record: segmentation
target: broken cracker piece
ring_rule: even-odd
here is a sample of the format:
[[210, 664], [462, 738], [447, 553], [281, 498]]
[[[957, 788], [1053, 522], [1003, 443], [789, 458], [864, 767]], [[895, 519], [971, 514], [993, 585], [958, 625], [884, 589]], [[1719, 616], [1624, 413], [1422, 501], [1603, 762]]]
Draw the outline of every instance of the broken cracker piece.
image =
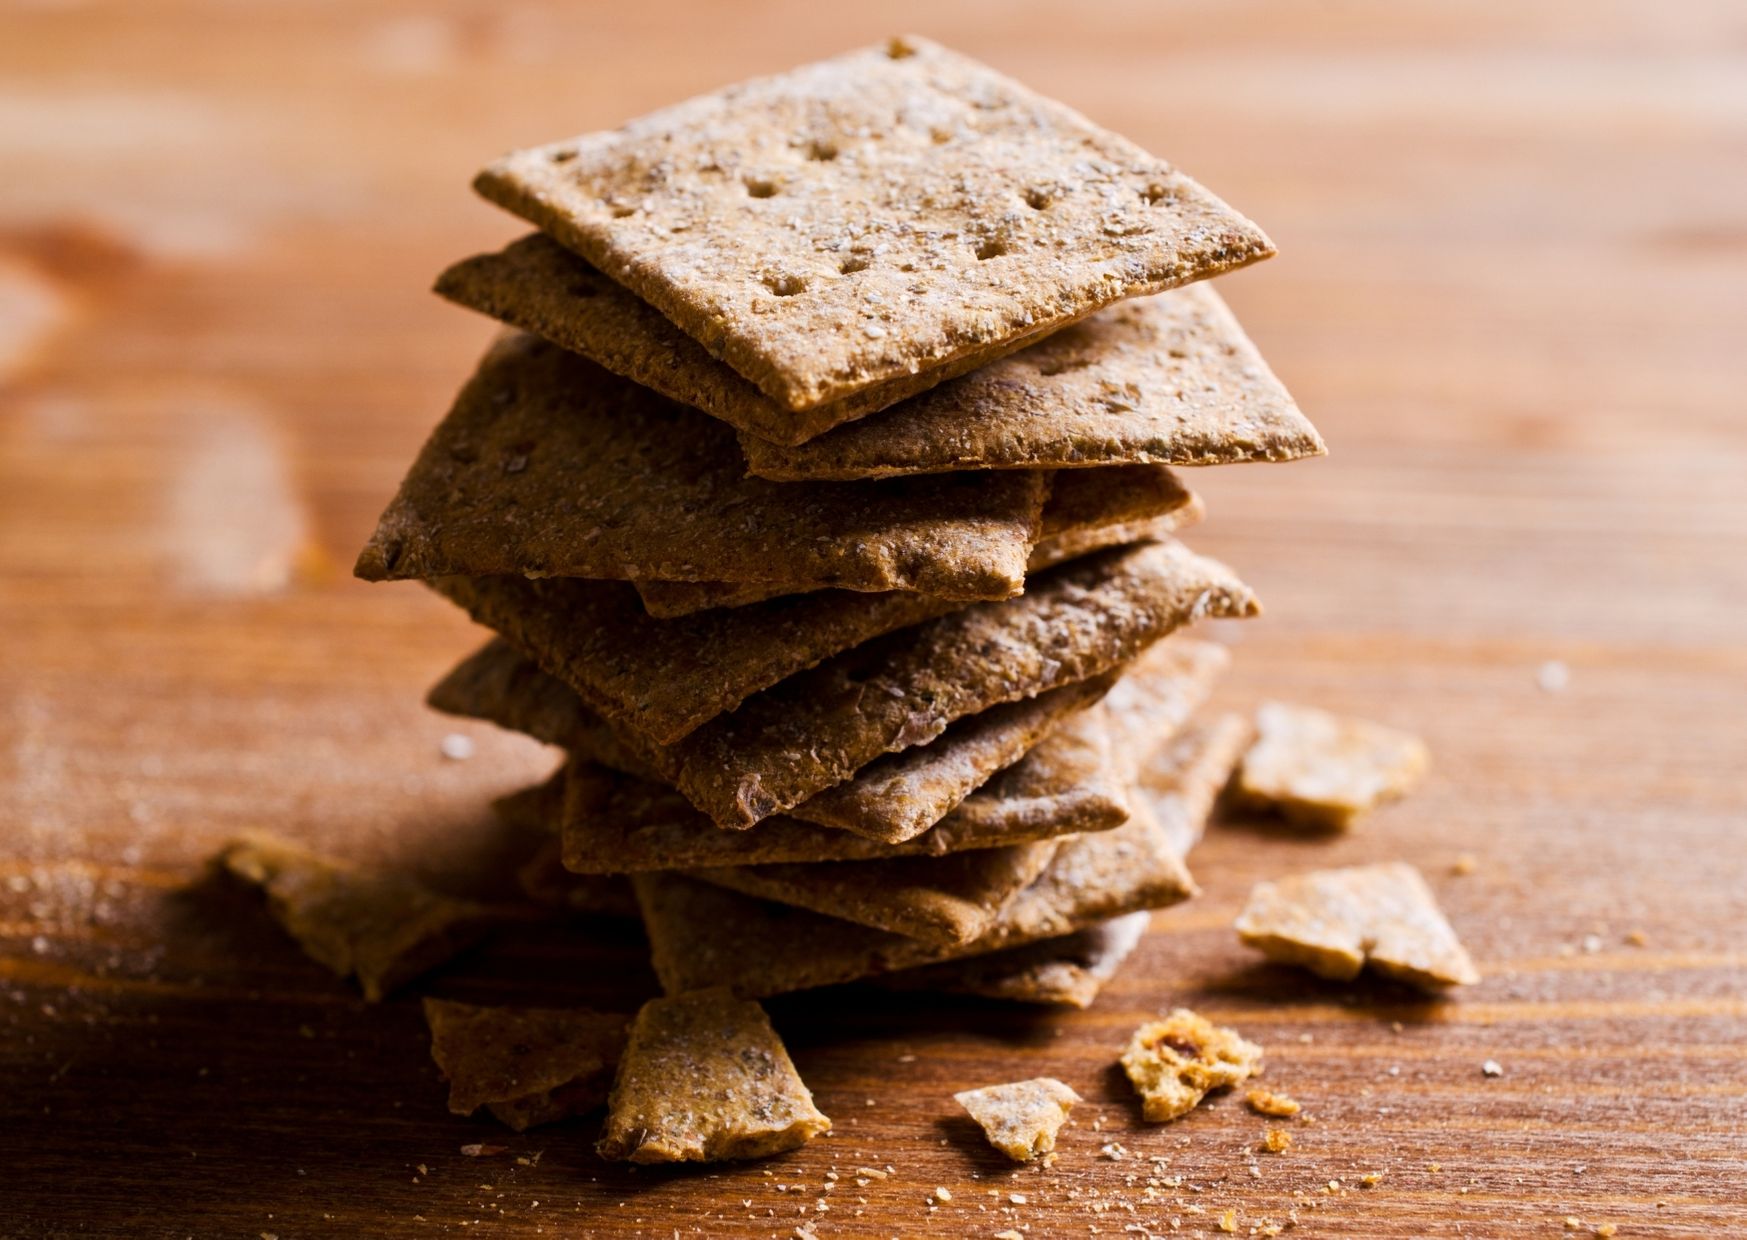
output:
[[762, 1157], [800, 1147], [831, 1128], [829, 1119], [818, 1110], [761, 1007], [718, 988], [648, 1002], [637, 1015], [611, 1091], [609, 1114], [596, 1150], [603, 1158], [644, 1163], [729, 1160]]
[[467, 1116], [482, 1106], [515, 1131], [592, 1111], [606, 1102], [614, 1069], [625, 1043], [629, 1022], [625, 1015], [578, 1009], [566, 1010], [478, 1006], [426, 997], [423, 1008], [432, 1036], [432, 1056], [450, 1085], [449, 1110]]
[[955, 1093], [954, 1098], [982, 1128], [991, 1145], [1015, 1161], [1029, 1161], [1054, 1149], [1056, 1135], [1080, 1097], [1073, 1089], [1056, 1079], [1041, 1077], [1019, 1082], [997, 1085]]
[[1288, 1118], [1298, 1115], [1302, 1109], [1300, 1104], [1284, 1093], [1259, 1087], [1248, 1090], [1245, 1097], [1249, 1107], [1258, 1114], [1279, 1118]]
[[1343, 829], [1359, 814], [1406, 792], [1424, 773], [1430, 759], [1424, 743], [1410, 734], [1367, 721], [1342, 717], [1312, 708], [1270, 702], [1260, 706], [1256, 717], [1258, 736], [1244, 758], [1238, 774], [1237, 791], [1244, 800], [1277, 810], [1291, 819], [1313, 827]]
[[1479, 974], [1418, 871], [1403, 862], [1311, 872], [1257, 885], [1236, 925], [1241, 940], [1273, 960], [1303, 966], [1322, 977], [1343, 981], [1355, 977], [1366, 964], [1391, 977], [1428, 990], [1478, 982]]
[[1144, 1024], [1135, 1033], [1119, 1061], [1143, 1102], [1143, 1117], [1150, 1122], [1171, 1121], [1188, 1113], [1212, 1090], [1234, 1086], [1258, 1071], [1263, 1048], [1246, 1040], [1229, 1028], [1218, 1027], [1190, 1010], [1178, 1008], [1165, 1019]]
[[318, 855], [264, 832], [247, 832], [230, 842], [216, 858], [227, 872], [264, 890], [274, 919], [314, 958], [342, 977], [355, 975], [367, 1000], [376, 1001], [405, 982], [446, 962], [486, 933], [506, 915], [477, 902], [441, 895], [403, 874], [374, 870]]

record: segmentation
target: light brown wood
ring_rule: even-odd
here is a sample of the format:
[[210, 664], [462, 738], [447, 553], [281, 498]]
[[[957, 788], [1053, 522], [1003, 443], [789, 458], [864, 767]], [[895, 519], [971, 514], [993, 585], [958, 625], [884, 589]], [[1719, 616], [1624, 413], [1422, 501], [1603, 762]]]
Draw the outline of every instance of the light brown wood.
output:
[[[1229, 1207], [1241, 1235], [1296, 1208], [1303, 1235], [1561, 1235], [1567, 1216], [1632, 1237], [1747, 1233], [1747, 340], [1747, 17], [1739, 4], [1073, 4], [840, 6], [136, 3], [9, 4], [0, 15], [0, 1123], [7, 1235], [794, 1235], [1058, 1235], [1211, 1232]], [[1234, 630], [1233, 705], [1272, 695], [1384, 719], [1427, 736], [1436, 770], [1420, 792], [1331, 842], [1227, 825], [1193, 856], [1204, 897], [1166, 914], [1095, 1009], [1071, 1015], [845, 990], [770, 1005], [836, 1135], [768, 1166], [631, 1173], [594, 1160], [591, 1121], [517, 1135], [447, 1115], [413, 996], [369, 1008], [278, 935], [247, 896], [193, 880], [229, 832], [263, 826], [357, 858], [401, 862], [456, 890], [491, 890], [526, 843], [491, 824], [486, 799], [543, 773], [552, 759], [531, 744], [424, 712], [422, 690], [475, 640], [462, 616], [422, 589], [350, 581], [350, 558], [491, 329], [425, 292], [444, 263], [519, 233], [465, 187], [485, 158], [910, 27], [984, 58], [1177, 161], [1270, 229], [1283, 256], [1220, 287], [1332, 445], [1327, 461], [1198, 474], [1213, 514], [1195, 545], [1238, 566], [1268, 603], [1267, 617]], [[1305, 867], [1396, 858], [1421, 865], [1488, 980], [1440, 1005], [1259, 966], [1229, 928], [1252, 881]], [[1316, 1117], [1284, 1156], [1254, 1152], [1266, 1123], [1228, 1097], [1167, 1128], [1146, 1128], [1111, 1063], [1136, 1023], [1171, 1004], [1192, 1005], [1266, 1045], [1268, 1076]], [[637, 937], [574, 925], [518, 928], [431, 979], [434, 992], [485, 1001], [556, 1000], [629, 1010], [654, 988]], [[1052, 1168], [1011, 1171], [985, 1150], [950, 1100], [956, 1089], [1052, 1074], [1086, 1095]], [[439, 756], [452, 730], [478, 740], [471, 761]], [[1569, 667], [1563, 692], [1537, 687], [1546, 660]], [[891, 1178], [857, 1186], [854, 1167], [891, 1165]]]

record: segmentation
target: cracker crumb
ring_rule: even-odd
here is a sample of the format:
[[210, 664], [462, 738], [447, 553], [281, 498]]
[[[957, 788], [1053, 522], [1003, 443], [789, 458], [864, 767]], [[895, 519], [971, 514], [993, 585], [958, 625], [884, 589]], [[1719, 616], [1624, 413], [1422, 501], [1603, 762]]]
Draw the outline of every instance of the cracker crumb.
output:
[[1119, 1143], [1111, 1142], [1102, 1146], [1100, 1150], [1101, 1157], [1113, 1161], [1120, 1160], [1126, 1157], [1128, 1152], [1124, 1146]]
[[1009, 1229], [994, 1234], [992, 1240], [1025, 1240], [1025, 1237], [1018, 1231], [1014, 1229]]
[[1473, 874], [1478, 869], [1478, 860], [1473, 854], [1465, 853], [1459, 855], [1451, 865], [1450, 872], [1456, 876], [1465, 876]]
[[1227, 1208], [1219, 1218], [1218, 1227], [1221, 1232], [1234, 1233], [1238, 1230], [1237, 1217], [1235, 1209]]
[[1504, 1071], [1501, 1065], [1494, 1059], [1486, 1059], [1481, 1066], [1481, 1070], [1484, 1076], [1491, 1078], [1502, 1077]]
[[952, 1195], [948, 1189], [944, 1187], [936, 1187], [932, 1195], [932, 1200], [938, 1202], [950, 1202], [952, 1199]]
[[1234, 1086], [1258, 1072], [1264, 1051], [1229, 1028], [1216, 1026], [1191, 1010], [1178, 1008], [1162, 1020], [1147, 1023], [1136, 1030], [1119, 1061], [1143, 1102], [1143, 1117], [1152, 1123], [1174, 1120], [1190, 1112], [1212, 1090]]
[[1594, 1228], [1594, 1235], [1601, 1240], [1607, 1240], [1617, 1235], [1618, 1230], [1617, 1225], [1610, 1223], [1604, 1223]]
[[1291, 1147], [1293, 1139], [1291, 1134], [1283, 1129], [1274, 1128], [1266, 1130], [1260, 1147], [1267, 1152], [1277, 1154], [1286, 1152]]
[[1575, 1216], [1567, 1215], [1563, 1220], [1563, 1225], [1565, 1230], [1574, 1231], [1580, 1229], [1582, 1225], [1580, 1219]]
[[1301, 1111], [1301, 1105], [1285, 1093], [1259, 1087], [1248, 1090], [1245, 1097], [1247, 1105], [1258, 1114], [1279, 1118], [1287, 1118], [1298, 1115]]
[[1360, 1183], [1363, 1188], [1374, 1188], [1380, 1183], [1383, 1177], [1383, 1173], [1379, 1172], [1364, 1173], [1360, 1178]]
[[1648, 936], [1640, 929], [1634, 929], [1624, 936], [1625, 944], [1636, 947], [1645, 947], [1648, 942]]
[[1023, 1205], [1028, 1204], [1028, 1198], [1025, 1194], [1017, 1193], [1011, 1193], [1008, 1198], [1011, 1203], [1015, 1205]]
[[1559, 693], [1566, 689], [1570, 682], [1570, 672], [1566, 664], [1558, 660], [1549, 660], [1542, 663], [1536, 673], [1537, 685], [1546, 693]]
[[472, 1157], [486, 1157], [498, 1155], [507, 1152], [507, 1147], [498, 1145], [475, 1143], [461, 1145], [459, 1151], [463, 1156]]

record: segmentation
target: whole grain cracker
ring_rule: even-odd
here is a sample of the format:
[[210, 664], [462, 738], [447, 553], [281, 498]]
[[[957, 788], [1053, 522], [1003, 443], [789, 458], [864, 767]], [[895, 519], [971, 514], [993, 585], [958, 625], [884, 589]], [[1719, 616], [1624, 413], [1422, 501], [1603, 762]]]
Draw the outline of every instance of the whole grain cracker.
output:
[[785, 446], [752, 433], [740, 437], [752, 473], [778, 480], [866, 479], [955, 470], [1089, 467], [1144, 462], [1192, 466], [1288, 460], [1325, 454], [1321, 438], [1268, 367], [1221, 298], [1208, 286], [1198, 285], [1112, 307], [989, 365], [948, 382], [869, 419], [839, 427], [797, 446]]
[[1259, 1070], [1263, 1049], [1227, 1028], [1216, 1026], [1191, 1010], [1178, 1007], [1164, 1019], [1147, 1023], [1136, 1030], [1119, 1061], [1143, 1103], [1143, 1117], [1150, 1122], [1168, 1122], [1189, 1113], [1208, 1092], [1237, 1085]]
[[722, 609], [667, 622], [649, 618], [631, 586], [618, 582], [497, 576], [444, 578], [430, 584], [481, 622], [495, 629], [573, 691], [609, 724], [620, 744], [643, 756], [650, 745], [669, 745], [760, 691], [832, 656], [880, 636], [952, 612], [959, 604], [905, 591], [871, 595], [836, 590], [791, 596], [744, 608]]
[[874, 758], [932, 740], [957, 718], [1094, 676], [1131, 659], [1175, 629], [1205, 616], [1243, 617], [1260, 610], [1254, 596], [1226, 568], [1174, 544], [1146, 544], [1092, 555], [1039, 575], [1021, 598], [964, 609], [833, 658], [742, 703], [732, 715], [719, 717], [661, 753], [662, 773], [720, 826], [740, 829], [799, 804], [822, 789], [844, 781]]
[[771, 437], [798, 443], [844, 419], [828, 406], [879, 382], [986, 361], [1027, 338], [1076, 320], [1118, 299], [1189, 283], [1272, 255], [1273, 247], [1261, 230], [1165, 162], [975, 62], [920, 39], [904, 39], [714, 92], [650, 114], [620, 128], [513, 153], [483, 170], [474, 185], [484, 196], [529, 220], [636, 293], [783, 408], [815, 412]]
[[996, 952], [891, 973], [878, 980], [892, 989], [927, 991], [1083, 1009], [1089, 1007], [1143, 937], [1150, 923], [1151, 913], [1138, 911], [1059, 936]]
[[1273, 960], [1304, 966], [1319, 976], [1348, 981], [1367, 965], [1384, 974], [1428, 991], [1477, 982], [1480, 976], [1417, 869], [1402, 862], [1310, 872], [1256, 885], [1236, 924], [1241, 940]]
[[634, 895], [627, 880], [620, 875], [572, 873], [563, 865], [561, 840], [545, 841], [517, 871], [517, 881], [528, 898], [536, 903], [581, 916], [632, 920], [639, 916]]
[[[1154, 466], [1132, 466], [1056, 475], [1042, 513], [1039, 540], [1029, 552], [1025, 571], [1031, 574], [1098, 549], [1162, 536], [1195, 523], [1204, 514], [1201, 503], [1169, 470]], [[715, 607], [738, 607], [776, 597], [785, 591], [782, 585], [759, 582], [713, 581], [706, 582], [640, 581], [634, 583], [649, 613], [665, 619]]]
[[1035, 333], [969, 355], [932, 370], [900, 375], [866, 387], [799, 418], [769, 398], [642, 299], [542, 233], [534, 233], [497, 252], [477, 255], [452, 265], [437, 279], [435, 291], [455, 302], [549, 340], [663, 396], [698, 409], [750, 435], [785, 441], [813, 426], [833, 426], [882, 409], [1032, 341]]
[[958, 852], [938, 857], [901, 857], [852, 862], [773, 864], [688, 870], [689, 876], [746, 894], [931, 943], [957, 945], [972, 942], [986, 932], [1008, 903], [1041, 874], [1055, 853], [1057, 840], [1045, 839], [998, 848]]
[[1317, 828], [1344, 829], [1360, 813], [1406, 792], [1424, 772], [1430, 760], [1424, 743], [1410, 734], [1363, 720], [1342, 717], [1312, 708], [1268, 701], [1256, 711], [1257, 736], [1240, 768], [1235, 790], [1245, 801], [1282, 812], [1289, 818]]
[[450, 1085], [449, 1110], [467, 1116], [483, 1106], [515, 1131], [592, 1111], [606, 1102], [615, 1066], [627, 1039], [629, 1017], [584, 1009], [565, 1010], [479, 1006], [427, 997], [422, 1003], [432, 1039], [432, 1056]]
[[761, 1157], [798, 1148], [831, 1128], [830, 1120], [818, 1110], [761, 1007], [719, 989], [708, 989], [677, 997], [651, 1000], [638, 1012], [613, 1083], [607, 1120], [596, 1148], [602, 1158], [643, 1163], [735, 1160]]
[[[972, 944], [946, 948], [731, 892], [672, 873], [638, 874], [633, 879], [658, 978], [670, 994], [722, 984], [746, 995], [767, 995], [833, 984], [1048, 939], [1139, 910], [1163, 907], [1188, 897], [1195, 889], [1174, 843], [1191, 829], [1156, 817], [1151, 803], [1141, 798], [1127, 824], [1109, 830], [1064, 840], [1042, 876], [1007, 905], [990, 930]], [[1239, 745], [1225, 729], [1190, 729], [1203, 738], [1200, 749], [1184, 752], [1177, 797], [1161, 805], [1173, 814], [1208, 813], [1230, 773]]]
[[[1017, 816], [1038, 816], [1041, 835], [1116, 825], [1127, 812], [1121, 779], [1106, 752], [1096, 770], [1088, 771], [1068, 742], [1038, 744], [1065, 716], [1086, 708], [1108, 688], [1113, 672], [958, 720], [934, 741], [871, 762], [847, 781], [824, 790], [793, 808], [788, 816], [892, 844], [934, 834], [934, 853], [1032, 839]], [[570, 749], [577, 758], [660, 783], [660, 775], [569, 690], [498, 638], [464, 660], [432, 690], [427, 700], [434, 708], [495, 723]], [[572, 817], [580, 836], [593, 835], [607, 859], [647, 857], [650, 850], [696, 843], [696, 828], [707, 824], [684, 799], [642, 797], [609, 811], [591, 788]], [[1013, 797], [979, 796], [956, 830], [936, 835], [930, 830], [997, 770], [1023, 760], [1029, 772]], [[799, 857], [779, 848], [778, 855], [745, 860], [833, 860], [838, 839], [826, 836], [821, 857], [810, 853], [822, 846], [818, 832], [801, 831], [784, 837], [810, 851]], [[702, 851], [674, 865], [738, 861], [737, 844], [704, 838]], [[654, 841], [663, 821], [673, 823], [680, 840]], [[598, 832], [609, 819], [610, 842]], [[967, 830], [971, 816], [978, 820], [977, 832]]]
[[1037, 535], [1048, 479], [1041, 473], [983, 474], [884, 483], [783, 485], [747, 477], [732, 431], [532, 336], [513, 336], [494, 345], [418, 456], [356, 564], [357, 575], [372, 580], [499, 574], [623, 579], [764, 581], [794, 592], [839, 587], [862, 591], [910, 590], [963, 600], [1008, 597], [1022, 589], [1027, 556]]
[[320, 856], [268, 833], [253, 831], [235, 837], [218, 855], [217, 862], [232, 875], [263, 890], [274, 919], [315, 959], [342, 977], [355, 976], [367, 1000], [376, 1001], [408, 981], [448, 961], [505, 919], [504, 914], [480, 903], [439, 894], [406, 875], [362, 867], [338, 859]]
[[1082, 1100], [1074, 1090], [1057, 1079], [1044, 1077], [954, 1093], [954, 1098], [980, 1127], [991, 1145], [1013, 1161], [1027, 1162], [1053, 1151], [1058, 1132], [1076, 1104]]

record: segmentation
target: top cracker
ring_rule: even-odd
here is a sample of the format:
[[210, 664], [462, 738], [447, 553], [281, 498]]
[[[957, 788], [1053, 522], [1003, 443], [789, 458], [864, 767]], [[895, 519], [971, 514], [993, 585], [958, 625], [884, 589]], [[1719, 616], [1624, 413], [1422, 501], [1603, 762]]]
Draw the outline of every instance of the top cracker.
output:
[[[991, 70], [924, 40], [906, 38], [689, 100], [607, 131], [511, 153], [474, 180], [480, 194], [534, 223], [645, 299], [796, 418], [787, 441], [797, 443], [871, 409], [862, 401], [828, 409], [876, 383], [958, 374], [1122, 298], [1159, 291], [1246, 265], [1275, 253], [1260, 229], [1164, 161]], [[930, 385], [926, 378], [893, 391], [894, 400]]]

